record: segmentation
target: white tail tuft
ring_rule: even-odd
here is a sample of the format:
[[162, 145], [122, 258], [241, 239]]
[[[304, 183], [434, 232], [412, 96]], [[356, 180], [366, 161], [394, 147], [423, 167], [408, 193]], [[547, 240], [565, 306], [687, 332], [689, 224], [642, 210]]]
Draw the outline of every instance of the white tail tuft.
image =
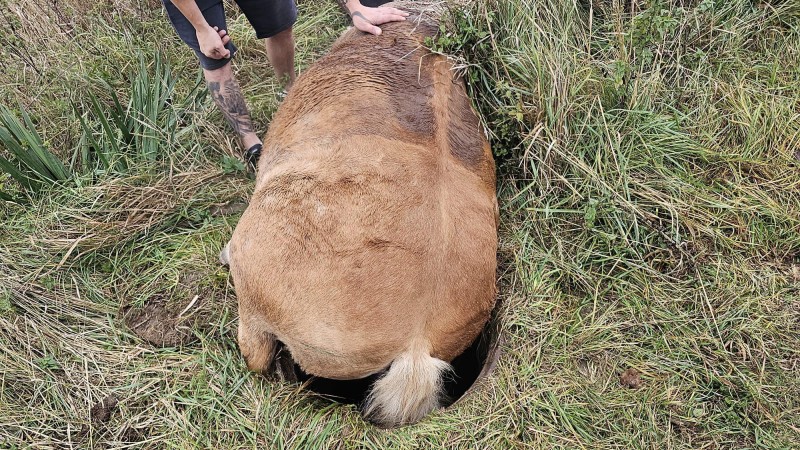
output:
[[442, 379], [443, 373], [452, 370], [451, 366], [446, 362], [430, 356], [427, 350], [416, 347], [402, 354], [394, 360], [386, 374], [376, 381], [367, 397], [364, 409], [364, 417], [383, 426], [391, 427], [414, 423], [435, 409], [439, 407], [443, 383]]
[[230, 264], [230, 242], [228, 242], [225, 246], [220, 253], [219, 257], [219, 261], [221, 265], [225, 266], [229, 266]]

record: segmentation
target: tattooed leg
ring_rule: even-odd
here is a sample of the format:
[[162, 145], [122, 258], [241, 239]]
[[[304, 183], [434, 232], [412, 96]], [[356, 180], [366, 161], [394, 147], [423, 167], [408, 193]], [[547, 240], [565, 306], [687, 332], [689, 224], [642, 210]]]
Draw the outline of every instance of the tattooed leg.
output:
[[203, 70], [212, 97], [233, 129], [239, 136], [242, 146], [246, 150], [261, 141], [254, 131], [249, 112], [239, 87], [233, 75], [231, 64], [227, 64], [221, 68], [214, 70]]

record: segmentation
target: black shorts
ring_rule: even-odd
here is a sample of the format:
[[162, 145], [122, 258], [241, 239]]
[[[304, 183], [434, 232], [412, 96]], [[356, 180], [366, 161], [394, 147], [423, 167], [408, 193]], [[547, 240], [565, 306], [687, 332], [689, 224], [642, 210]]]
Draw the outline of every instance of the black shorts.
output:
[[[297, 11], [294, 0], [236, 0], [236, 2], [254, 29], [258, 39], [270, 37], [288, 29], [295, 23], [297, 16]], [[177, 33], [184, 43], [194, 50], [203, 68], [213, 70], [223, 67], [230, 62], [230, 58], [217, 59], [209, 58], [201, 52], [194, 27], [170, 0], [162, 0], [169, 19]], [[204, 17], [210, 26], [217, 27], [221, 30], [227, 30], [222, 0], [196, 0]], [[226, 46], [232, 58], [237, 49], [232, 40]]]

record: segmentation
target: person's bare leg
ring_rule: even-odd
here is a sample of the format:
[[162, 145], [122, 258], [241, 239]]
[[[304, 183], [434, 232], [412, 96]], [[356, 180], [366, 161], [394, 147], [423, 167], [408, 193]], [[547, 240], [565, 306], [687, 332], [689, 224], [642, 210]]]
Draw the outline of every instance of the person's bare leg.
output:
[[262, 142], [254, 131], [249, 112], [238, 84], [234, 77], [230, 63], [218, 69], [212, 70], [203, 69], [208, 88], [215, 102], [231, 126], [237, 134], [245, 151]]
[[268, 58], [276, 74], [280, 83], [288, 90], [295, 80], [294, 61], [294, 40], [291, 27], [271, 37], [266, 38], [265, 42]]

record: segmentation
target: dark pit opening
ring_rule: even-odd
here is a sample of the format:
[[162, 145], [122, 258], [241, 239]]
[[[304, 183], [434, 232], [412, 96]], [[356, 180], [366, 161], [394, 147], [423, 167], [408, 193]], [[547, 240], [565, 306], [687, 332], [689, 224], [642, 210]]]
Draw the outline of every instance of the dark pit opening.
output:
[[[482, 331], [468, 348], [451, 362], [454, 370], [451, 377], [446, 377], [444, 385], [447, 397], [443, 402], [444, 407], [449, 407], [467, 394], [478, 379], [485, 377], [494, 367], [499, 357], [499, 323], [494, 313]], [[384, 372], [378, 373], [365, 378], [352, 380], [335, 380], [313, 376], [306, 373], [295, 363], [290, 364], [278, 364], [278, 370], [284, 371], [282, 378], [290, 380], [294, 379], [303, 384], [304, 388], [316, 393], [326, 399], [340, 403], [360, 405], [365, 399], [366, 394], [371, 386]], [[283, 347], [279, 353], [286, 355], [286, 351]]]

